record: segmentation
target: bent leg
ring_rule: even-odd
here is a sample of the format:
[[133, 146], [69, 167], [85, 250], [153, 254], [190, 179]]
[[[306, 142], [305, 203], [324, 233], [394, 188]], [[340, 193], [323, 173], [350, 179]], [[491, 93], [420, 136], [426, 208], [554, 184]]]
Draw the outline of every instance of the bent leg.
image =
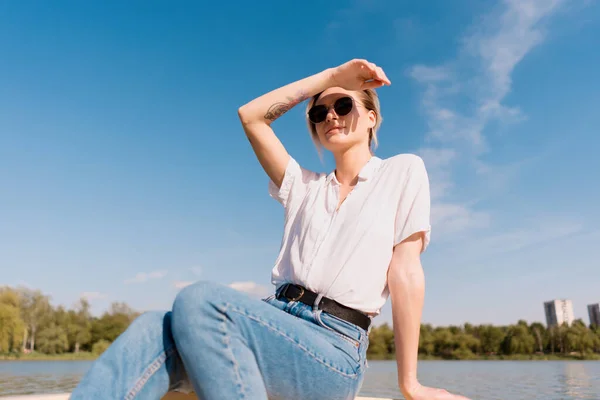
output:
[[158, 400], [168, 392], [186, 383], [187, 377], [173, 339], [171, 331], [171, 312], [149, 312], [143, 314], [136, 319], [131, 324], [92, 365], [89, 370], [72, 393], [70, 399], [75, 400], [83, 399], [87, 400], [108, 399], [151, 399]]
[[174, 339], [191, 381], [199, 397], [204, 400], [229, 399], [270, 399], [303, 400], [320, 399], [339, 400], [354, 399], [362, 382], [366, 346], [363, 338], [357, 341], [345, 339], [340, 335], [310, 320], [315, 313], [306, 305], [294, 302], [282, 305], [282, 310], [264, 301], [257, 300], [231, 288], [211, 283], [201, 282], [187, 287], [180, 292], [174, 303], [172, 327]]

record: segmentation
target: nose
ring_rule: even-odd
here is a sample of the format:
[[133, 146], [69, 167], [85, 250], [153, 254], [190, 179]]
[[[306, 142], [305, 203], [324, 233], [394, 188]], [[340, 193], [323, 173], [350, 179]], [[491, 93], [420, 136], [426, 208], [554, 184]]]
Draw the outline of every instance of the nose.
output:
[[330, 107], [328, 110], [326, 118], [326, 121], [337, 120], [338, 118], [338, 116], [333, 107]]

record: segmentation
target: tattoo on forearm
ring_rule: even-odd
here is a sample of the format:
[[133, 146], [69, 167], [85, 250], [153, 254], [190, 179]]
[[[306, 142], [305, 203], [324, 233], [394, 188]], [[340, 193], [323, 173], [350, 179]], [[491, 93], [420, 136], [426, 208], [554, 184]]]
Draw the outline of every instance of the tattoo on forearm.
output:
[[296, 97], [288, 97], [286, 102], [278, 102], [270, 106], [265, 115], [264, 118], [268, 120], [273, 121], [280, 117], [292, 108], [309, 97], [305, 91], [301, 90]]

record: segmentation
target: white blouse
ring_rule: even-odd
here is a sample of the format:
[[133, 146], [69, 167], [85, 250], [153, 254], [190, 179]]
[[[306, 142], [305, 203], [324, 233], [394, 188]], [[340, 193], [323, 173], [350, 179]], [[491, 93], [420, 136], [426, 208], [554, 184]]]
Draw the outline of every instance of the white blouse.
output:
[[333, 171], [328, 174], [310, 171], [300, 166], [294, 158], [290, 158], [281, 187], [277, 188], [273, 182], [269, 181], [269, 194], [284, 206], [285, 214], [284, 230], [280, 251], [272, 271], [272, 283], [277, 287], [286, 282], [296, 283], [350, 307], [374, 316], [379, 314], [389, 295], [387, 284], [387, 272], [392, 256], [394, 246], [416, 232], [425, 232], [425, 247], [429, 244], [431, 227], [430, 222], [430, 193], [428, 176], [422, 158], [411, 154], [400, 154], [384, 160], [373, 156], [358, 174], [358, 182], [337, 211], [340, 185]]

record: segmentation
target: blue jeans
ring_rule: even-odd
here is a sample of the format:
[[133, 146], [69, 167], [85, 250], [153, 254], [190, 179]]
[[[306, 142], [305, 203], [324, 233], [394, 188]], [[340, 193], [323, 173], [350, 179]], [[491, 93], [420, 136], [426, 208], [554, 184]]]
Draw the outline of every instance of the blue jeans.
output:
[[255, 299], [232, 288], [208, 282], [199, 282], [185, 288], [177, 295], [171, 312], [148, 312], [137, 318], [93, 364], [71, 395], [71, 400], [122, 399], [159, 399], [169, 391], [192, 389], [201, 400], [269, 399], [301, 400], [322, 399], [353, 399], [358, 393], [364, 378], [369, 334], [364, 329], [300, 302], [279, 300], [273, 295], [263, 300]]

